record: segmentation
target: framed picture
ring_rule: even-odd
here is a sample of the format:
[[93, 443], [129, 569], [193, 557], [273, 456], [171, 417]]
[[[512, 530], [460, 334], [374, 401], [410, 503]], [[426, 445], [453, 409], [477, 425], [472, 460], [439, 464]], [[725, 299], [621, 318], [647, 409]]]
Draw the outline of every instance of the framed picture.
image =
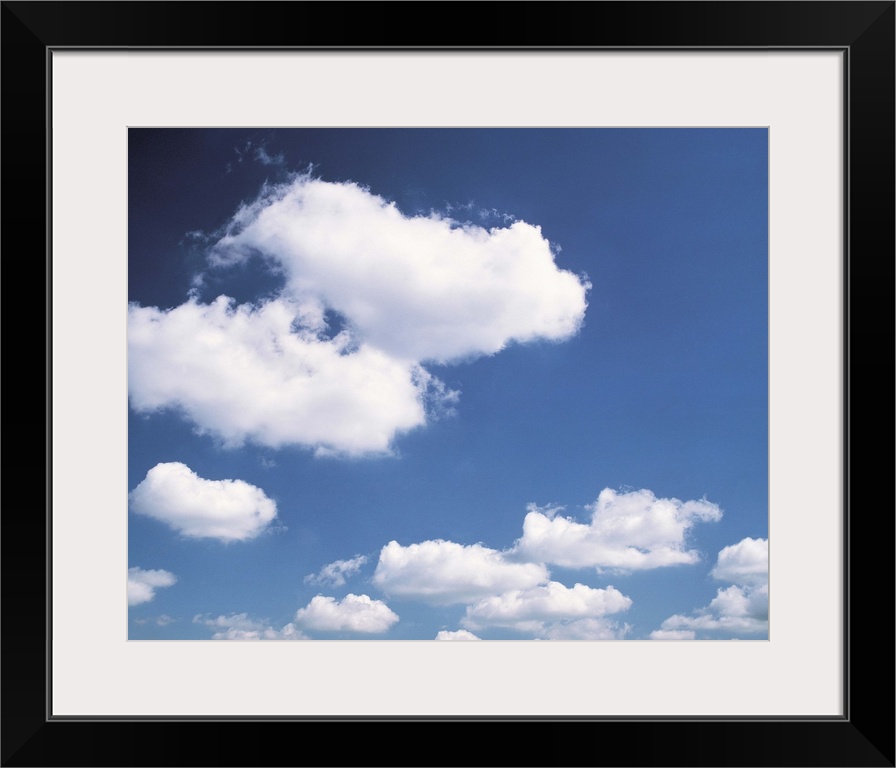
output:
[[[7, 3], [3, 4], [6, 236], [23, 220], [47, 231], [47, 517], [6, 521], [4, 619], [46, 628], [46, 649], [29, 633], [6, 634], [4, 721], [3, 765], [273, 764], [233, 733], [249, 727], [266, 738], [343, 726], [501, 723], [502, 756], [448, 744], [437, 762], [626, 765], [894, 765], [892, 697], [868, 689], [892, 684], [892, 660], [871, 635], [892, 602], [891, 504], [865, 498], [884, 468], [855, 425], [881, 422], [879, 337], [891, 337], [893, 299], [894, 3], [588, 3], [517, 6], [532, 43], [492, 40], [486, 46], [333, 44], [271, 20], [297, 8], [334, 21], [346, 12], [329, 4], [221, 3], [212, 28], [198, 3]], [[352, 24], [396, 28], [408, 5], [352, 6]], [[375, 764], [383, 758], [361, 743], [344, 745], [332, 764]], [[202, 747], [172, 757], [166, 746], [182, 728], [203, 729]], [[413, 749], [399, 748], [388, 764], [427, 763]], [[545, 738], [513, 740], [534, 724]], [[497, 21], [498, 5], [475, 6]]]

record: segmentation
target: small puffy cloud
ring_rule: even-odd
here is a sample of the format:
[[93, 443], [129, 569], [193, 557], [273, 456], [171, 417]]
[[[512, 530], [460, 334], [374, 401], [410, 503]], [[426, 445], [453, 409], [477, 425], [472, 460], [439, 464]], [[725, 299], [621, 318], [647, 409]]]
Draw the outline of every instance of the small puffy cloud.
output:
[[387, 594], [396, 597], [416, 599], [433, 604], [463, 603], [515, 589], [524, 589], [546, 581], [550, 574], [542, 564], [510, 562], [503, 553], [479, 544], [465, 545], [443, 540], [430, 540], [404, 547], [393, 540], [382, 548], [372, 582]]
[[[604, 588], [593, 588], [578, 583], [569, 588], [558, 582], [552, 581], [546, 584], [524, 589], [512, 590], [499, 595], [487, 597], [468, 607], [461, 622], [463, 626], [474, 631], [489, 627], [503, 627], [540, 636], [547, 636], [553, 631], [562, 634], [562, 624], [583, 619], [597, 619], [627, 610], [632, 604], [632, 600], [611, 586]], [[601, 632], [609, 628], [600, 622], [593, 622], [589, 625], [584, 625], [579, 629]]]
[[209, 480], [200, 477], [182, 462], [159, 463], [147, 473], [146, 477], [129, 495], [131, 507], [135, 513], [151, 517], [164, 523], [185, 536], [195, 538], [215, 538], [225, 542], [252, 539], [259, 535], [276, 517], [276, 504], [259, 488], [241, 480]]
[[155, 589], [172, 586], [178, 580], [173, 573], [163, 570], [145, 570], [138, 567], [130, 567], [128, 571], [127, 591], [129, 607], [151, 601], [155, 596]]
[[471, 632], [462, 629], [455, 631], [447, 631], [443, 630], [438, 632], [434, 640], [443, 641], [478, 641], [482, 639]]
[[660, 629], [650, 634], [653, 639], [671, 639], [668, 635], [689, 633], [691, 637], [682, 639], [693, 639], [698, 631], [717, 633], [756, 635], [768, 633], [769, 596], [768, 591], [768, 540], [746, 538], [736, 544], [724, 548], [720, 551], [717, 562], [712, 574], [716, 579], [736, 582], [730, 586], [718, 589], [716, 597], [707, 605], [688, 616], [677, 614], [670, 617], [663, 622]]
[[331, 586], [336, 587], [344, 586], [346, 582], [346, 577], [350, 577], [359, 571], [362, 565], [366, 564], [369, 559], [365, 556], [360, 555], [348, 560], [338, 560], [323, 567], [318, 574], [310, 574], [303, 579], [305, 583]]
[[373, 634], [385, 632], [399, 621], [399, 617], [382, 601], [372, 599], [366, 595], [349, 594], [339, 602], [335, 598], [319, 595], [314, 597], [307, 606], [298, 610], [295, 616], [295, 623], [305, 630], [329, 632], [342, 631]]
[[[271, 448], [300, 444], [322, 454], [363, 455], [389, 453], [395, 437], [452, 411], [458, 396], [424, 368], [425, 362], [443, 363], [494, 354], [510, 344], [538, 340], [561, 341], [575, 334], [583, 322], [588, 282], [556, 266], [553, 249], [538, 227], [517, 220], [507, 227], [486, 229], [435, 215], [406, 217], [395, 206], [354, 183], [329, 183], [300, 174], [286, 184], [264, 188], [257, 200], [241, 207], [208, 251], [213, 268], [243, 263], [258, 256], [284, 282], [276, 294], [254, 304], [238, 304], [224, 295], [205, 305], [193, 294], [185, 304], [169, 309], [130, 304], [128, 316], [129, 397], [138, 414], [173, 408], [194, 424], [197, 430], [234, 447], [249, 441]], [[261, 146], [255, 149], [256, 159], [274, 161]], [[198, 275], [193, 288], [204, 283]]]
[[768, 583], [768, 540], [748, 537], [733, 545], [723, 548], [719, 553], [717, 563], [712, 573], [714, 578], [736, 584], [759, 586]]
[[212, 640], [305, 640], [309, 639], [291, 623], [287, 624], [280, 629], [276, 629], [265, 620], [251, 619], [247, 613], [221, 615], [213, 619], [199, 613], [193, 618], [194, 623], [202, 624], [216, 630], [212, 636]]
[[315, 298], [344, 317], [360, 338], [397, 359], [441, 362], [497, 352], [513, 341], [563, 340], [577, 333], [584, 315], [589, 284], [572, 273], [557, 268], [551, 246], [537, 227], [518, 220], [506, 228], [485, 229], [436, 215], [407, 217], [392, 203], [356, 184], [328, 182], [303, 174], [285, 184], [265, 187], [258, 199], [240, 208], [211, 252], [212, 263], [233, 264], [259, 254], [286, 277], [286, 294], [300, 299]]
[[679, 564], [692, 564], [699, 561], [700, 553], [687, 547], [686, 537], [692, 526], [699, 522], [718, 521], [722, 515], [719, 506], [704, 499], [683, 502], [673, 498], [658, 498], [649, 490], [618, 492], [608, 488], [601, 492], [596, 502], [588, 508], [593, 512], [590, 523], [584, 524], [558, 514], [557, 508], [541, 508], [531, 505], [524, 520], [523, 535], [515, 544], [515, 552], [531, 561], [549, 563], [571, 568], [592, 567], [599, 569], [640, 570]]

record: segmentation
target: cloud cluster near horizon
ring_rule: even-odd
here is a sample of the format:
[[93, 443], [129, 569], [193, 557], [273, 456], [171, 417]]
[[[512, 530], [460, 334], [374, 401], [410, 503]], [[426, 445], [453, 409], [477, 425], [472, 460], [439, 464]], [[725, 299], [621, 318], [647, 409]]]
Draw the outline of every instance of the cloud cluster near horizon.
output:
[[[437, 606], [466, 605], [459, 631], [440, 633], [439, 639], [473, 639], [485, 629], [507, 629], [538, 639], [623, 639], [631, 627], [607, 617], [627, 611], [633, 600], [612, 586], [597, 589], [577, 582], [571, 588], [551, 578], [550, 563], [568, 568], [626, 571], [695, 564], [701, 558], [698, 551], [685, 548], [686, 533], [698, 522], [715, 522], [723, 517], [719, 506], [704, 499], [683, 502], [673, 498], [658, 498], [648, 489], [620, 491], [605, 488], [587, 509], [593, 513], [589, 525], [557, 515], [561, 508], [529, 505], [521, 537], [505, 550], [444, 540], [429, 540], [404, 546], [393, 540], [382, 547], [370, 583], [391, 598]], [[259, 488], [241, 480], [206, 480], [180, 462], [156, 464], [129, 496], [133, 512], [158, 519], [183, 535], [233, 541], [255, 538], [276, 519], [276, 504]], [[733, 583], [693, 617], [672, 616], [650, 635], [654, 639], [693, 639], [697, 629], [755, 633], [767, 628], [768, 540], [747, 538], [720, 551], [712, 576]], [[212, 639], [308, 639], [301, 631], [385, 634], [400, 618], [384, 601], [351, 593], [340, 599], [320, 594], [296, 612], [293, 622], [279, 629], [244, 613], [210, 619], [198, 614], [193, 621], [217, 629]], [[332, 562], [304, 578], [305, 583], [341, 588], [369, 561], [364, 554]], [[155, 589], [176, 583], [173, 573], [130, 568], [128, 584], [129, 605], [151, 601]]]
[[[686, 534], [695, 523], [719, 521], [723, 513], [717, 505], [704, 499], [683, 502], [673, 498], [658, 498], [647, 489], [618, 492], [605, 488], [588, 508], [593, 514], [589, 526], [556, 516], [558, 508], [538, 508], [531, 504], [525, 519], [523, 536], [505, 550], [492, 549], [480, 543], [469, 545], [443, 540], [430, 540], [404, 546], [393, 540], [382, 548], [371, 583], [391, 598], [417, 601], [431, 605], [466, 604], [459, 632], [472, 634], [494, 629], [511, 631], [537, 639], [595, 640], [624, 638], [631, 628], [611, 617], [629, 610], [634, 600], [610, 585], [599, 589], [576, 582], [571, 588], [551, 578], [548, 564], [577, 569], [643, 570], [678, 565], [692, 565], [701, 559], [698, 551], [685, 548]], [[720, 561], [726, 567], [752, 567], [741, 558], [727, 556]], [[445, 630], [437, 640], [474, 639]], [[552, 528], [554, 520], [562, 520], [562, 527]]]
[[141, 413], [175, 408], [199, 430], [235, 447], [249, 441], [271, 448], [300, 444], [322, 453], [353, 455], [389, 453], [395, 436], [426, 424], [433, 416], [452, 408], [459, 397], [426, 369], [427, 363], [446, 364], [494, 354], [513, 343], [566, 340], [577, 333], [584, 319], [589, 281], [556, 266], [554, 249], [538, 227], [522, 221], [488, 229], [439, 215], [406, 216], [392, 203], [351, 182], [330, 183], [303, 173], [280, 185], [266, 185], [254, 201], [242, 205], [207, 251], [210, 267], [220, 269], [260, 261], [283, 282], [276, 294], [242, 305], [223, 295], [206, 305], [194, 294], [182, 305], [169, 309], [129, 306], [129, 389], [132, 408]]
[[754, 635], [762, 633], [767, 634], [769, 629], [768, 618], [769, 601], [768, 588], [768, 540], [748, 537], [733, 545], [727, 546], [720, 551], [712, 576], [719, 580], [733, 582], [730, 586], [718, 589], [716, 597], [706, 606], [697, 610], [690, 616], [676, 614], [665, 620], [659, 629], [651, 633], [651, 638], [658, 640], [679, 640], [696, 639], [698, 632], [743, 634]]
[[[574, 569], [593, 569], [608, 564], [606, 553], [642, 548], [648, 555], [636, 563], [639, 570], [695, 564], [701, 559], [698, 551], [682, 549], [686, 532], [698, 522], [717, 522], [723, 514], [717, 505], [704, 499], [683, 502], [673, 498], [658, 498], [648, 490], [615, 491], [605, 488], [588, 508], [592, 513], [591, 525], [583, 525], [566, 518], [566, 525], [588, 529], [581, 535], [566, 536], [567, 551], [560, 546], [561, 537], [554, 536], [550, 547], [522, 546], [532, 513], [554, 520], [558, 508], [536, 508], [531, 505], [524, 520], [524, 536], [503, 551], [480, 543], [464, 544], [440, 539], [402, 545], [393, 539], [381, 548], [369, 583], [391, 601], [415, 602], [435, 607], [461, 606], [460, 629], [439, 631], [436, 640], [478, 640], [482, 633], [509, 631], [523, 637], [544, 640], [615, 640], [627, 638], [632, 626], [617, 619], [633, 605], [633, 599], [611, 585], [594, 587], [579, 583], [568, 586], [551, 577], [550, 562]], [[289, 627], [308, 633], [385, 634], [400, 621], [398, 615], [385, 601], [362, 594], [349, 593], [343, 599], [320, 593], [296, 613]], [[713, 573], [718, 577], [759, 584], [762, 578], [762, 540], [746, 540], [721, 552]], [[361, 555], [329, 563], [304, 579], [305, 583], [337, 588], [358, 577], [370, 558]], [[245, 631], [276, 639], [284, 632], [254, 620], [252, 624], [219, 617], [212, 626], [231, 639], [255, 639], [241, 635]], [[687, 628], [672, 619], [652, 636], [688, 636]], [[613, 561], [613, 571], [625, 572]], [[649, 556], [652, 550], [666, 555]]]
[[216, 630], [212, 636], [212, 640], [291, 640], [296, 641], [309, 639], [291, 623], [287, 624], [278, 630], [265, 620], [252, 619], [246, 612], [241, 614], [220, 615], [215, 618], [210, 618], [205, 615], [199, 614], [193, 617], [193, 622], [207, 626]]

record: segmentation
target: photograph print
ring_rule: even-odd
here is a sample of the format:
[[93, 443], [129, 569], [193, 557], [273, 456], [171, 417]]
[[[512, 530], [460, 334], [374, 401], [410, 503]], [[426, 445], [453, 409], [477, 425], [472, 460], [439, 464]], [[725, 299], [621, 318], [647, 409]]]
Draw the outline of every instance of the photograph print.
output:
[[132, 128], [128, 132], [128, 568], [126, 584], [129, 640], [760, 641], [769, 640], [768, 475], [768, 130], [745, 128]]

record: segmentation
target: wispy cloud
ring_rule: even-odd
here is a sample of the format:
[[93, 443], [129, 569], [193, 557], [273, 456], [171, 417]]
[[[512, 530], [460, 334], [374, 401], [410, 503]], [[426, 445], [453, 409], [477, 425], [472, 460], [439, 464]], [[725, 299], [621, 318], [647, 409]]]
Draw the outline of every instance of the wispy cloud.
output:
[[286, 625], [279, 629], [274, 628], [267, 620], [252, 619], [246, 612], [241, 614], [220, 615], [215, 618], [209, 618], [208, 615], [198, 614], [193, 618], [193, 622], [207, 626], [216, 630], [212, 636], [212, 640], [305, 640], [309, 639], [291, 623]]
[[264, 143], [256, 146], [253, 156], [255, 160], [263, 165], [270, 166], [279, 166], [285, 164], [285, 157], [282, 152], [274, 155], [269, 154]]
[[[240, 146], [233, 147], [233, 150], [237, 157], [237, 163], [241, 164], [244, 160], [251, 159], [266, 166], [282, 166], [285, 162], [285, 155], [281, 152], [272, 155], [267, 149], [267, 145], [266, 141], [254, 142], [256, 141], [248, 140]], [[232, 163], [227, 163], [227, 172], [232, 172]]]
[[319, 573], [307, 575], [304, 580], [305, 583], [339, 587], [345, 585], [346, 577], [350, 577], [358, 572], [363, 565], [367, 563], [368, 557], [360, 555], [348, 560], [337, 560], [323, 567]]
[[131, 507], [135, 513], [156, 519], [189, 538], [214, 538], [225, 542], [253, 539], [264, 531], [277, 516], [276, 504], [259, 488], [241, 480], [209, 480], [200, 477], [182, 462], [159, 463], [147, 473], [146, 477], [129, 495]]
[[177, 582], [177, 577], [171, 572], [164, 570], [145, 570], [138, 567], [130, 567], [128, 571], [127, 588], [128, 602], [129, 606], [137, 605], [148, 602], [154, 599], [156, 589], [172, 586]]

